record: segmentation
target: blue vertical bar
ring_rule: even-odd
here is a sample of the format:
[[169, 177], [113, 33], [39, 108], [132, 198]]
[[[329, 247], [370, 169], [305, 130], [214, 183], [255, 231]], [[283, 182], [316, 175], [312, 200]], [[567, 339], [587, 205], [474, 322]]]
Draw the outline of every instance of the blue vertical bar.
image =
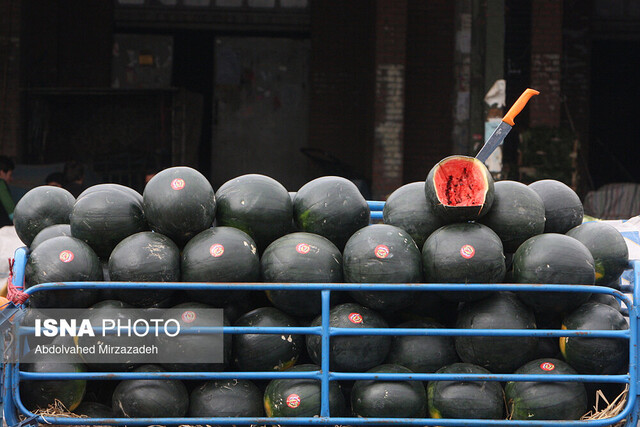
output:
[[4, 377], [4, 388], [3, 392], [4, 398], [3, 404], [4, 422], [9, 426], [17, 425], [19, 421], [16, 407], [15, 407], [13, 395], [15, 386], [13, 382], [14, 371], [17, 369], [16, 365], [12, 363], [13, 364], [5, 364]]
[[13, 277], [13, 281], [14, 285], [21, 287], [24, 283], [24, 277], [28, 251], [26, 247], [17, 248], [14, 254]]
[[330, 290], [321, 290], [322, 312], [321, 330], [322, 328], [321, 342], [321, 417], [330, 417], [329, 406], [329, 372], [330, 366], [329, 362], [330, 342]]
[[632, 307], [629, 308], [629, 326], [633, 332], [635, 328], [635, 334], [631, 334], [630, 339], [630, 347], [633, 355], [630, 359], [629, 373], [630, 375], [630, 383], [629, 396], [633, 396], [635, 400], [631, 414], [629, 418], [630, 424], [635, 426], [639, 419], [640, 407], [638, 400], [638, 390], [640, 390], [638, 373], [639, 355], [638, 344], [640, 341], [640, 331], [638, 331], [639, 321], [640, 283], [640, 261], [634, 260], [632, 264], [634, 276]]
[[[1, 393], [2, 393], [2, 415], [0, 419], [4, 418], [4, 422], [8, 425], [16, 425], [19, 421], [17, 417], [16, 408], [13, 399], [13, 390], [16, 386], [13, 382], [12, 376], [17, 369], [16, 364], [3, 363], [3, 369], [2, 371], [3, 381]], [[19, 247], [14, 253], [13, 276], [13, 283], [17, 286], [21, 287], [24, 283], [24, 277], [28, 251], [27, 247]]]

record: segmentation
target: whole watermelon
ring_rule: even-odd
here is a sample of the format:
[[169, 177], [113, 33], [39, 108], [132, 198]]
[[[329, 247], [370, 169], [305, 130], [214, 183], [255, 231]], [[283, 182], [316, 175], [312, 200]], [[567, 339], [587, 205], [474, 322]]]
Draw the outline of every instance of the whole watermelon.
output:
[[411, 235], [418, 248], [422, 248], [423, 244], [430, 234], [441, 226], [445, 225], [445, 221], [437, 215], [432, 209], [432, 205], [427, 202], [425, 194], [425, 183], [421, 181], [403, 185], [391, 193], [385, 202], [383, 210], [383, 218], [385, 224], [393, 225], [403, 229]]
[[148, 229], [142, 205], [133, 195], [118, 188], [106, 187], [104, 189], [93, 191], [77, 199], [71, 212], [70, 225], [72, 236], [84, 241], [92, 247], [100, 258], [108, 259], [111, 252], [120, 241], [131, 235]]
[[[593, 285], [595, 281], [595, 262], [588, 248], [575, 238], [563, 234], [553, 233], [544, 233], [527, 239], [516, 251], [513, 258], [513, 278], [515, 283], [541, 284]], [[590, 293], [541, 291], [518, 292], [519, 297], [536, 311], [563, 313], [576, 308], [589, 299]]]
[[[502, 243], [498, 235], [487, 226], [477, 223], [455, 223], [446, 225], [433, 232], [426, 241], [422, 249], [422, 262], [426, 281], [433, 283], [451, 283], [455, 284], [474, 283], [501, 283], [506, 273], [506, 266]], [[441, 292], [442, 297], [458, 301], [467, 301], [479, 299], [487, 295], [486, 291], [465, 292], [453, 291]]]
[[[181, 262], [181, 282], [257, 282], [260, 278], [260, 261], [255, 243], [249, 235], [237, 228], [225, 226], [220, 226], [207, 229], [201, 232], [189, 241], [182, 251]], [[193, 300], [209, 304], [215, 307], [223, 307], [231, 301], [247, 297], [247, 292], [238, 291], [204, 289], [202, 290], [188, 290], [187, 293]]]
[[244, 231], [252, 237], [261, 253], [270, 243], [291, 231], [293, 216], [291, 197], [285, 187], [276, 180], [268, 176], [257, 174], [250, 174], [237, 177], [226, 182], [216, 191], [216, 225], [221, 226], [232, 226]]
[[40, 231], [49, 226], [57, 224], [70, 224], [70, 215], [76, 200], [70, 192], [62, 188], [53, 186], [46, 185], [33, 188], [26, 193], [17, 203], [14, 210], [14, 224], [16, 232], [21, 241], [27, 246], [31, 246], [32, 241]]
[[[111, 253], [108, 263], [110, 281], [133, 282], [175, 282], [180, 280], [180, 252], [176, 244], [166, 236], [155, 232], [143, 231], [127, 237], [117, 244]], [[170, 296], [174, 291], [166, 289], [158, 289], [146, 290], [145, 289], [117, 289], [116, 294], [120, 300], [138, 307], [149, 307], [162, 301]]]
[[[343, 281], [342, 255], [336, 246], [327, 239], [317, 234], [301, 232], [294, 232], [281, 237], [269, 245], [260, 259], [262, 280], [266, 282], [285, 283], [338, 283]], [[267, 290], [266, 294], [275, 307], [295, 316], [311, 317], [320, 314], [321, 308], [321, 291], [275, 290]]]
[[[409, 234], [401, 228], [386, 224], [374, 224], [362, 228], [354, 233], [347, 242], [343, 252], [343, 262], [344, 278], [346, 282], [355, 283], [388, 283], [392, 284], [419, 283], [423, 280], [421, 255], [420, 251]], [[372, 291], [365, 290], [350, 292], [351, 296], [359, 303], [375, 310], [394, 311], [406, 307], [412, 302], [413, 292], [409, 291]]]
[[[68, 236], [59, 236], [47, 240], [38, 245], [30, 254], [25, 267], [25, 289], [41, 283], [58, 282], [91, 281], [103, 281], [103, 271], [99, 258], [90, 246], [84, 242], [76, 238]], [[31, 295], [29, 299], [31, 307], [48, 308], [87, 308], [97, 301], [99, 293], [95, 290], [85, 289], [65, 289], [36, 292]]]
[[214, 190], [206, 177], [193, 168], [180, 166], [165, 169], [155, 175], [147, 184], [144, 189], [143, 196], [144, 211], [151, 230], [165, 235], [172, 239], [179, 247], [183, 247], [192, 237], [211, 226], [215, 218], [216, 203]]
[[[494, 373], [510, 373], [530, 360], [537, 354], [538, 346], [538, 338], [533, 336], [455, 336], [455, 343], [458, 354], [462, 361], [480, 366]], [[535, 317], [533, 311], [525, 305], [512, 292], [497, 292], [479, 301], [466, 302], [459, 312], [456, 327], [462, 329], [536, 329]]]
[[369, 224], [370, 216], [370, 210], [366, 201], [354, 183], [345, 178], [334, 176], [325, 176], [313, 180], [303, 185], [296, 193], [293, 204], [294, 212], [294, 218], [297, 230], [319, 234], [327, 238], [342, 251], [350, 236], [361, 228]]

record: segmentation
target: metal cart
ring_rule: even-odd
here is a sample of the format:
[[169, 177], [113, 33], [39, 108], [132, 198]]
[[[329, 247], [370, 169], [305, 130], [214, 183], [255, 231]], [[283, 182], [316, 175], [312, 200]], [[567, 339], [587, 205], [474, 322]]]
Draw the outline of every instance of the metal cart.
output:
[[[619, 291], [608, 287], [592, 286], [533, 284], [413, 284], [409, 285], [325, 283], [320, 284], [232, 283], [201, 284], [197, 283], [135, 283], [138, 289], [227, 289], [260, 291], [281, 289], [321, 291], [322, 305], [322, 321], [319, 327], [223, 327], [224, 334], [313, 334], [321, 336], [322, 350], [320, 370], [299, 372], [107, 372], [59, 373], [33, 373], [21, 371], [18, 363], [4, 363], [2, 395], [5, 421], [8, 426], [47, 424], [70, 425], [125, 425], [129, 426], [164, 425], [341, 425], [497, 426], [605, 426], [623, 423], [627, 426], [636, 426], [639, 420], [638, 395], [638, 306], [640, 287], [640, 261], [632, 261], [629, 266], [632, 273], [632, 283]], [[319, 380], [321, 385], [321, 416], [301, 418], [189, 418], [78, 418], [37, 416], [25, 408], [20, 398], [19, 385], [22, 380], [49, 379], [69, 380], [74, 379], [100, 380], [150, 379], [159, 378], [166, 379], [198, 380], [219, 379], [243, 379], [306, 378]], [[537, 375], [497, 374], [493, 375], [420, 373], [404, 374], [352, 372], [333, 372], [329, 363], [329, 343], [332, 336], [357, 335], [442, 335], [570, 337], [574, 336], [618, 338], [629, 340], [629, 373], [617, 375]], [[363, 379], [425, 381], [435, 380], [530, 381], [571, 381], [628, 384], [628, 392], [624, 409], [617, 415], [608, 419], [580, 421], [529, 421], [462, 419], [333, 417], [329, 410], [329, 385], [331, 381]], [[444, 291], [476, 292], [481, 291], [588, 292], [613, 295], [623, 306], [629, 321], [629, 329], [613, 331], [592, 330], [524, 329], [455, 329], [361, 328], [355, 329], [331, 327], [329, 323], [330, 293], [356, 290], [397, 291], [402, 289], [423, 292]], [[39, 284], [25, 291], [30, 294], [63, 287], [68, 289], [131, 288], [132, 283], [114, 282], [71, 282]], [[29, 250], [21, 248], [15, 252], [14, 283], [22, 284]], [[0, 313], [1, 326], [22, 307], [11, 304]], [[369, 202], [373, 221], [382, 218], [383, 202]]]

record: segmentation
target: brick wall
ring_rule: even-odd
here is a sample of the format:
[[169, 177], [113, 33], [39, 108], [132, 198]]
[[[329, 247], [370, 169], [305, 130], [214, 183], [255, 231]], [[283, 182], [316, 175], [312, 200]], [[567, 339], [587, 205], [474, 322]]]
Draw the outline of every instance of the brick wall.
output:
[[377, 0], [375, 27], [375, 97], [374, 124], [374, 139], [372, 189], [374, 199], [383, 200], [403, 183], [403, 135], [404, 113], [405, 60], [407, 6], [407, 0]]
[[452, 153], [454, 71], [455, 2], [450, 0], [408, 0], [408, 6], [406, 75], [404, 140], [404, 182], [423, 181], [433, 165]]
[[540, 126], [559, 127], [562, 115], [561, 92], [561, 66], [562, 44], [563, 2], [559, 0], [532, 0], [531, 68], [531, 86], [541, 92], [536, 102], [531, 104], [530, 117], [530, 126], [535, 127]]
[[20, 114], [20, 68], [19, 64], [20, 32], [20, 0], [0, 0], [0, 153], [15, 158], [19, 156], [18, 149]]

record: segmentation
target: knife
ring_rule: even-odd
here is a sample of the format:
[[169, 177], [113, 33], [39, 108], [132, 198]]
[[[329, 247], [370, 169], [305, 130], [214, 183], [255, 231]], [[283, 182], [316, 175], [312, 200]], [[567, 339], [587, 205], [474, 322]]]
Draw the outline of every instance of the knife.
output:
[[531, 97], [539, 94], [539, 91], [527, 88], [520, 96], [508, 111], [494, 131], [477, 154], [476, 158], [484, 163], [495, 150], [503, 141], [506, 136], [515, 124], [514, 119], [523, 109]]

